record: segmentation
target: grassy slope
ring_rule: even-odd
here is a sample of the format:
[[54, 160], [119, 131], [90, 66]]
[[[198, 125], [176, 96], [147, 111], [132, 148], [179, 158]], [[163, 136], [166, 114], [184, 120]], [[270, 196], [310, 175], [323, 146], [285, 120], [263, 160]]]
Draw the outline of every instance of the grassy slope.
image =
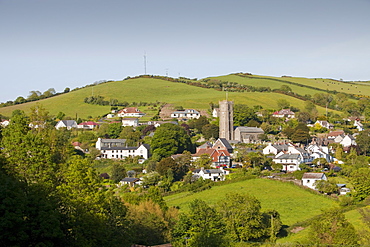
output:
[[220, 186], [216, 186], [208, 190], [194, 194], [184, 193], [177, 194], [170, 196], [164, 198], [169, 206], [179, 206], [181, 211], [182, 210], [186, 211], [190, 202], [195, 199], [201, 199], [212, 205], [214, 205], [227, 194], [231, 192], [248, 193], [256, 197], [261, 203], [262, 209], [275, 209], [280, 213], [283, 224], [291, 225], [297, 222], [303, 221], [321, 213], [321, 209], [333, 207], [338, 204], [336, 202], [326, 197], [312, 193], [292, 184], [273, 180], [261, 179], [254, 179]]
[[[93, 116], [101, 116], [109, 112], [110, 106], [104, 106], [90, 105], [83, 102], [85, 97], [93, 95], [91, 94], [104, 96], [106, 101], [114, 97], [120, 101], [135, 102], [162, 102], [171, 103], [175, 105], [181, 105], [185, 108], [208, 109], [210, 102], [216, 103], [226, 97], [225, 92], [191, 86], [180, 83], [175, 83], [157, 79], [147, 78], [140, 78], [130, 80], [110, 82], [92, 87], [85, 88], [39, 101], [52, 115], [56, 115], [60, 111], [64, 112], [67, 116], [75, 117], [76, 113], [80, 117], [85, 118], [90, 115]], [[273, 93], [228, 93], [228, 100], [234, 100], [235, 104], [261, 105], [266, 108], [277, 109], [276, 101], [282, 98], [286, 98], [294, 105], [298, 107], [303, 107], [304, 102], [295, 98]], [[29, 103], [2, 108], [0, 108], [0, 114], [10, 116], [12, 111], [16, 109], [24, 110], [27, 113], [32, 106], [37, 102], [29, 102]], [[321, 113], [325, 110], [320, 108]]]

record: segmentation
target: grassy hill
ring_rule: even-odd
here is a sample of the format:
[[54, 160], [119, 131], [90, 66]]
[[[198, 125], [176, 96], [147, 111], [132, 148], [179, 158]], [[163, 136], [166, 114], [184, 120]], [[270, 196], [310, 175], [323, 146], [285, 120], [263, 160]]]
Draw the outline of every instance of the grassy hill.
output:
[[262, 210], [271, 209], [275, 209], [280, 213], [283, 224], [290, 226], [294, 224], [311, 218], [316, 215], [320, 214], [322, 209], [330, 208], [337, 205], [337, 202], [327, 197], [317, 194], [316, 194], [292, 184], [274, 180], [262, 179], [253, 179], [220, 186], [215, 186], [208, 190], [193, 194], [188, 192], [181, 193], [165, 197], [165, 200], [169, 206], [178, 206], [183, 211], [188, 211], [189, 203], [195, 199], [200, 199], [204, 200], [211, 205], [215, 205], [220, 200], [224, 198], [227, 193], [234, 192], [243, 194], [247, 193], [256, 197], [261, 202]]
[[[220, 100], [227, 98], [225, 92], [193, 86], [182, 83], [171, 82], [165, 79], [149, 78], [137, 78], [121, 81], [114, 81], [87, 87], [39, 101], [50, 113], [51, 115], [55, 115], [59, 112], [64, 112], [66, 116], [86, 118], [89, 116], [97, 117], [109, 113], [110, 106], [101, 106], [88, 104], [84, 103], [84, 99], [92, 95], [98, 95], [103, 96], [105, 100], [116, 99], [121, 102], [126, 101], [130, 103], [135, 102], [156, 102], [169, 103], [177, 106], [181, 105], [185, 108], [194, 108], [200, 110], [208, 110], [210, 101], [217, 104]], [[244, 77], [236, 75], [223, 76], [208, 78], [211, 79], [225, 81], [236, 82], [240, 84], [256, 86], [267, 86], [273, 89], [279, 88], [284, 84], [289, 85], [293, 91], [303, 95], [308, 94], [322, 93], [325, 88], [322, 82], [318, 83], [316, 79], [296, 78], [281, 78], [257, 76]], [[246, 92], [228, 92], [228, 99], [233, 101], [237, 104], [247, 104], [251, 106], [258, 105], [268, 109], [277, 109], [277, 101], [280, 99], [287, 99], [294, 107], [303, 108], [304, 101], [288, 96], [276, 93]], [[13, 110], [20, 109], [26, 112], [37, 102], [30, 102], [28, 103], [0, 108], [0, 114], [10, 116]], [[356, 87], [368, 95], [370, 95], [370, 87], [368, 83], [356, 84], [350, 84], [326, 79], [326, 83], [333, 82], [340, 83], [339, 87], [347, 87], [352, 89]], [[321, 107], [317, 107], [322, 115], [326, 110]], [[316, 85], [316, 89], [305, 87], [309, 85]], [[296, 84], [290, 84], [286, 81], [291, 81]], [[295, 85], [299, 83], [303, 86]], [[145, 109], [139, 109], [145, 112]]]

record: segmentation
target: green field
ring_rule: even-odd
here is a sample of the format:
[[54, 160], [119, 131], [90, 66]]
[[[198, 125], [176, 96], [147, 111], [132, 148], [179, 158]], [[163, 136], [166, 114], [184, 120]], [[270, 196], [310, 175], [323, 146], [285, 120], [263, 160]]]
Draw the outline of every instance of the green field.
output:
[[247, 193], [256, 197], [261, 202], [262, 210], [271, 209], [275, 209], [280, 213], [283, 224], [290, 226], [291, 225], [311, 218], [316, 215], [320, 214], [322, 209], [326, 209], [337, 206], [337, 202], [327, 197], [308, 191], [290, 183], [287, 183], [274, 180], [262, 179], [252, 179], [247, 181], [238, 182], [220, 186], [215, 186], [208, 190], [192, 194], [188, 192], [181, 193], [165, 197], [166, 202], [170, 206], [178, 206], [183, 211], [188, 210], [189, 203], [195, 199], [200, 199], [204, 200], [211, 205], [215, 205], [220, 200], [224, 198], [226, 194], [232, 192], [243, 193], [243, 194]]
[[[212, 89], [203, 88], [156, 78], [138, 78], [121, 81], [114, 81], [84, 88], [72, 91], [68, 93], [38, 101], [49, 111], [51, 115], [55, 115], [61, 112], [72, 118], [79, 117], [84, 119], [90, 116], [96, 117], [106, 115], [110, 110], [110, 106], [101, 106], [88, 104], [84, 103], [84, 99], [92, 95], [98, 95], [103, 96], [105, 100], [116, 99], [121, 102], [126, 101], [130, 103], [135, 102], [143, 102], [152, 103], [157, 102], [168, 103], [186, 108], [194, 108], [198, 110], [208, 110], [210, 102], [216, 103], [226, 98], [226, 93]], [[282, 99], [286, 99], [294, 106], [300, 108], [304, 107], [304, 101], [285, 95], [274, 93], [246, 92], [229, 92], [227, 96], [229, 100], [233, 100], [235, 104], [246, 104], [250, 106], [259, 105], [266, 109], [272, 109], [277, 110], [277, 100]], [[236, 82], [243, 84], [255, 86], [268, 86], [272, 88], [279, 88], [285, 83], [272, 80], [269, 78], [263, 79], [247, 78], [234, 75], [214, 77], [214, 79]], [[30, 109], [37, 102], [30, 102], [28, 103], [0, 108], [0, 114], [10, 116], [15, 109], [19, 109], [28, 113]], [[313, 94], [323, 92], [307, 88], [294, 85], [289, 85], [293, 91], [302, 94]], [[315, 79], [289, 78], [284, 78], [284, 80], [294, 80], [309, 84], [315, 83]], [[326, 110], [321, 107], [317, 107], [319, 113], [323, 114]], [[148, 109], [140, 107], [143, 112]], [[361, 87], [370, 88], [367, 84]]]

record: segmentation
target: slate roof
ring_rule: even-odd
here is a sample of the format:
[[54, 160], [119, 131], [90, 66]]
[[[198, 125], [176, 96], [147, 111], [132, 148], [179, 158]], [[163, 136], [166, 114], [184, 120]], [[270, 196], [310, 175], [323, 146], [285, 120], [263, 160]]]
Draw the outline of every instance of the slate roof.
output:
[[321, 179], [324, 175], [324, 173], [304, 173], [302, 179]]
[[123, 179], [122, 178], [121, 182], [136, 182], [140, 180], [141, 179], [131, 177], [127, 177]]
[[222, 142], [226, 149], [231, 150], [233, 149], [229, 142], [228, 142], [226, 138], [220, 138], [217, 140], [220, 140]]
[[298, 154], [283, 154], [279, 156], [274, 159], [297, 159], [301, 156]]

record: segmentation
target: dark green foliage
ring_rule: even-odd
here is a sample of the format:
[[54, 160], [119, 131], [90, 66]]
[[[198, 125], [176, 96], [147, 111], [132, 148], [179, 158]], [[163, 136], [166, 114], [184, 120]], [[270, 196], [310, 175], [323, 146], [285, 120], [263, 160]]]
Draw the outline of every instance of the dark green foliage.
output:
[[358, 242], [359, 238], [352, 224], [347, 221], [343, 213], [336, 209], [332, 209], [325, 212], [319, 217], [311, 223], [309, 235], [310, 235], [310, 242], [315, 245], [334, 246], [358, 246]]
[[108, 129], [107, 133], [109, 137], [109, 138], [113, 139], [117, 139], [119, 136], [123, 128], [121, 123], [112, 123], [108, 125]]
[[358, 199], [358, 200], [362, 200], [369, 196], [370, 194], [370, 172], [369, 168], [361, 168], [356, 170], [351, 173], [351, 181], [355, 189], [354, 197]]
[[180, 164], [176, 162], [173, 158], [169, 157], [165, 158], [164, 158], [157, 164], [156, 169], [159, 174], [163, 176], [166, 175], [169, 169], [171, 170], [173, 174], [173, 178], [177, 181], [181, 180], [188, 170], [188, 167]]
[[169, 123], [166, 123], [157, 128], [157, 129], [151, 143], [152, 153], [157, 155], [160, 157], [168, 157], [173, 154], [182, 153], [186, 150], [191, 151], [192, 149], [192, 144], [189, 136], [188, 136], [183, 128], [177, 125]]
[[202, 131], [201, 131], [205, 139], [207, 139], [207, 140], [211, 138], [218, 139], [219, 135], [219, 127], [217, 125], [211, 124], [207, 124], [202, 127]]
[[190, 210], [188, 214], [180, 215], [179, 221], [175, 227], [173, 231], [173, 242], [174, 246], [186, 246], [199, 247], [210, 246], [214, 247], [221, 246], [227, 246], [225, 239], [226, 232], [224, 231], [225, 225], [220, 214], [213, 208], [209, 206], [202, 200], [197, 199], [190, 203]]
[[38, 184], [29, 185], [16, 179], [11, 175], [6, 173], [1, 166], [0, 173], [0, 246], [62, 246], [68, 243], [61, 226], [62, 216], [56, 209], [57, 205], [55, 198], [50, 197], [43, 187]]
[[117, 183], [122, 180], [122, 179], [126, 177], [126, 170], [123, 164], [118, 163], [114, 163], [112, 169], [112, 173], [110, 177], [115, 183]]
[[201, 116], [197, 119], [193, 119], [195, 120], [190, 121], [189, 126], [190, 128], [195, 129], [199, 132], [202, 132], [203, 125], [204, 126], [208, 124], [209, 124], [209, 122], [207, 118], [208, 117], [202, 116]]
[[233, 116], [234, 120], [234, 125], [237, 126], [246, 126], [249, 121], [252, 120], [258, 120], [258, 118], [256, 114], [254, 109], [247, 106], [248, 105], [240, 104], [236, 104], [234, 107], [234, 112]]
[[356, 139], [356, 143], [357, 143], [361, 151], [361, 153], [365, 155], [365, 157], [370, 150], [370, 130], [368, 129], [365, 130], [360, 132]]

